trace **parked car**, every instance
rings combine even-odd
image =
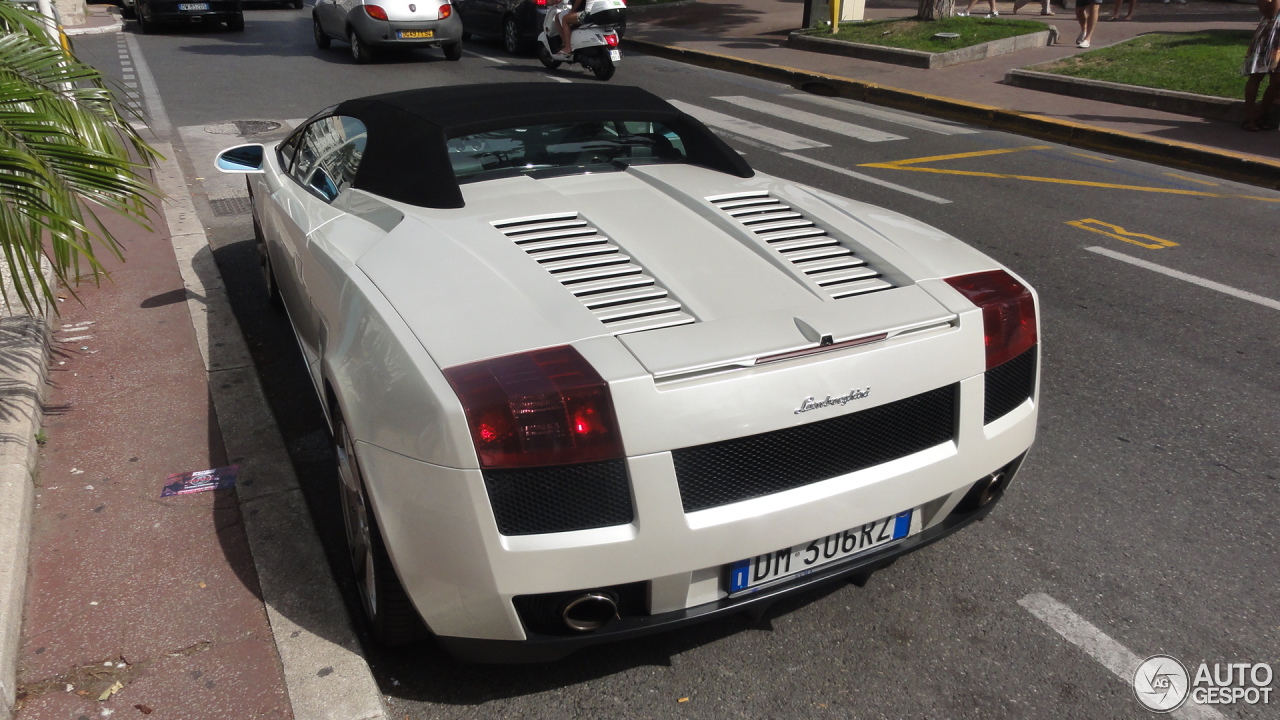
[[[461,58],[462,23],[449,0],[317,0],[312,13],[314,39],[319,49],[328,49],[333,38],[348,42],[351,56],[358,64],[372,61],[380,50],[440,47],[448,60],[455,61]]]
[[[517,55],[529,53],[541,30],[548,7],[548,0],[455,0],[457,10],[462,20],[464,32],[468,34],[500,38],[504,49],[508,54]]]
[[[202,0],[195,2],[184,0],[136,0],[135,13],[139,28],[144,33],[154,32],[161,24],[178,25],[204,25],[224,22],[229,31],[243,31],[245,27],[242,0]]]
[[[240,145],[217,156],[221,171],[248,174],[257,243],[269,294],[283,301],[333,432],[349,554],[372,635],[385,644],[406,643],[430,631],[442,646],[463,658],[490,661],[551,660],[583,647],[748,611],[822,583],[862,577],[985,516],[1002,497],[1034,439],[1038,409],[1039,319],[1035,292],[1009,269],[942,231],[900,214],[753,171],[743,158],[698,121],[645,90],[621,86],[533,83],[436,87],[345,101],[312,117],[277,146]]]

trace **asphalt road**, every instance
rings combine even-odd
[[[1127,718],[1142,715],[1131,687],[1105,664],[1118,652],[1172,654],[1187,663],[1269,662],[1280,666],[1280,522],[1272,509],[1280,505],[1280,266],[1276,242],[1280,194],[1063,146],[901,114],[871,118],[860,104],[823,105],[793,88],[629,54],[612,82],[640,85],[708,117],[729,116],[726,135],[756,169],[918,217],[973,244],[1026,277],[1041,292],[1043,373],[1039,438],[1017,482],[989,519],[874,576],[867,587],[838,586],[778,605],[760,623],[737,617],[675,633],[587,651],[549,666],[489,667],[460,665],[430,646],[392,653],[365,647],[393,717],[842,718]],[[322,52],[311,41],[309,12],[264,7],[249,10],[244,34],[204,31],[130,36],[133,62],[149,68],[242,325],[341,584],[349,591],[327,432],[285,320],[264,303],[247,215],[238,212],[208,162],[217,147],[276,138],[295,120],[347,97],[432,84],[553,80],[533,58],[509,58],[495,43],[470,42],[460,63],[446,62],[437,51],[415,52],[370,66],[353,65],[340,42]],[[115,36],[76,38],[80,55],[110,74],[123,74]],[[1223,717],[1276,718],[1273,705],[1219,707]],[[833,119],[900,137],[872,142],[848,136]],[[249,136],[236,119],[282,122],[281,130]],[[791,149],[778,130],[822,147]],[[560,79],[593,83],[585,74],[560,71]]]

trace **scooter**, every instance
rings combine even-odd
[[[548,10],[543,23],[543,31],[539,36],[539,58],[546,68],[555,69],[565,62],[579,64],[592,72],[597,79],[606,81],[612,77],[621,58],[617,28],[625,19],[625,0],[588,0],[579,15],[578,26],[571,31],[570,40],[571,54],[568,58],[560,52],[562,41],[556,19],[572,8],[571,0],[567,0]]]

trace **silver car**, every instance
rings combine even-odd
[[[351,56],[358,63],[371,62],[380,49],[440,47],[448,60],[455,61],[461,58],[462,21],[448,0],[317,0],[313,10],[313,30],[316,43],[321,50],[329,48],[333,38],[349,42]]]

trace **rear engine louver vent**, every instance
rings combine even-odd
[[[894,287],[851,250],[803,215],[763,191],[708,197],[708,201],[744,226],[799,269],[833,299],[888,289]]]
[[[575,212],[495,221],[494,226],[514,242],[579,299],[614,335],[695,322],[695,318],[684,311],[681,303],[608,238]]]

